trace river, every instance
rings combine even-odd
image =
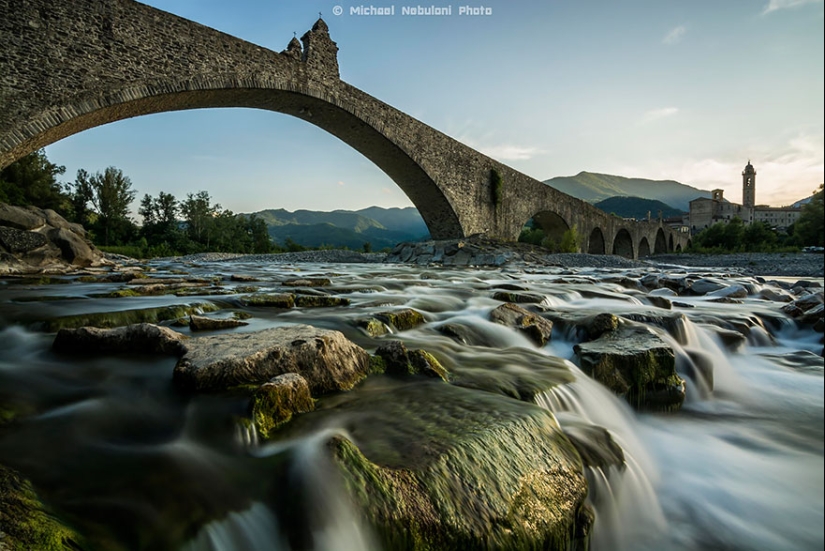
[[[54,334],[45,330],[41,321],[60,316],[195,303],[218,304],[218,317],[231,310],[251,313],[247,326],[221,331],[246,332],[299,323],[337,330],[370,352],[389,337],[428,350],[458,371],[476,369],[513,371],[536,363],[539,354],[571,381],[536,396],[537,405],[551,410],[565,432],[593,425],[606,428],[623,450],[627,468],[586,468],[596,518],[591,538],[592,550],[810,550],[823,548],[823,366],[821,333],[795,322],[779,309],[784,303],[759,298],[764,288],[783,293],[780,283],[735,276],[719,279],[748,288],[747,298],[716,303],[703,294],[672,297],[672,311],[652,307],[645,291],[627,284],[647,276],[685,278],[685,270],[506,267],[502,269],[451,269],[379,264],[279,264],[238,261],[227,262],[155,262],[147,264],[153,278],[204,278],[212,294],[101,297],[126,285],[61,275],[49,285],[10,279],[0,281],[0,399],[11,400],[28,415],[0,431],[0,462],[21,472],[56,511],[70,521],[100,549],[262,550],[315,549],[320,550],[379,549],[378,539],[356,513],[321,453],[330,437],[365,429],[336,412],[340,400],[366,399],[392,391],[398,383],[383,375],[371,376],[345,397],[320,397],[316,412],[304,414],[284,436],[265,443],[237,420],[244,415],[247,398],[231,393],[183,395],[171,385],[175,359],[150,355],[66,357],[51,351]],[[625,316],[661,311],[683,318],[668,325],[642,320],[675,350],[677,371],[687,380],[686,401],[676,413],[640,412],[579,370],[574,349],[580,337],[557,322],[550,342],[540,348],[518,331],[489,321],[490,311],[503,303],[491,295],[503,286],[542,297],[532,308],[545,313],[608,313]],[[237,295],[251,287],[282,290],[283,280],[309,276],[329,278],[331,286],[317,290],[350,299],[348,307],[280,309],[242,306]],[[395,334],[372,338],[354,323],[369,313],[410,307],[424,314],[426,324]],[[422,382],[419,399],[408,406],[411,415],[424,414],[441,395]],[[460,344],[438,330],[448,324],[461,326],[483,344]],[[371,416],[367,427],[377,432],[399,430],[404,418]],[[746,327],[747,338],[737,347],[724,342],[718,327]],[[274,488],[274,473],[283,471],[286,456],[290,457],[290,488]],[[696,362],[712,367],[713,385],[696,374]],[[289,494],[288,507],[272,495]],[[258,281],[231,281],[233,273]]]

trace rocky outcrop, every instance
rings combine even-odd
[[[270,329],[252,333],[238,333],[199,337],[188,342],[183,356],[174,369],[174,382],[180,389],[196,391],[217,391],[243,385],[260,385],[283,373],[299,373],[308,381],[313,394],[350,389],[367,375],[369,367],[369,354],[345,338],[340,332],[320,329],[306,325],[297,325]]]
[[[102,254],[85,236],[85,231],[80,225],[70,223],[52,210],[33,207],[18,207],[0,203],[0,274],[64,273],[81,267],[96,266],[107,263]]]
[[[646,327],[626,324],[592,341],[577,344],[574,348],[578,362],[582,370],[620,396],[624,396],[631,405],[640,409],[672,411],[680,408],[685,396],[685,382],[677,374],[675,368],[675,354],[672,348],[655,333]]]

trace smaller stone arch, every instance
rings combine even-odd
[[[634,256],[633,241],[631,235],[627,229],[620,229],[615,236],[612,249],[612,254],[622,256],[633,260]]]
[[[638,251],[638,257],[641,259],[650,256],[651,253],[649,243],[646,237],[642,237],[639,244]]]
[[[692,246],[692,240],[690,239],[688,239],[686,247],[689,248],[693,247]]]
[[[675,248],[675,252],[681,252],[682,250],[681,244],[677,244]]]
[[[588,254],[605,254],[606,252],[604,235],[600,227],[596,227],[591,232],[588,241]]]
[[[665,254],[667,251],[667,241],[663,229],[659,228],[656,234],[653,253],[656,254]]]
[[[674,238],[672,234],[669,237],[669,242],[668,251],[673,251],[674,249]]]
[[[566,220],[560,215],[554,211],[546,210],[534,215],[525,225],[525,229],[532,224],[533,229],[540,229],[543,234],[541,245],[553,249],[559,250],[565,234],[571,228]]]

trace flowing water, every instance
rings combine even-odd
[[[701,297],[680,297],[682,318],[649,325],[676,351],[678,371],[687,379],[687,399],[679,412],[670,414],[640,413],[577,369],[573,349],[577,331],[555,327],[551,343],[540,349],[515,330],[488,321],[489,312],[502,303],[492,298],[494,288],[515,285],[544,297],[540,309],[578,313],[657,314],[642,292],[619,286],[617,278],[645,276],[645,271],[429,269],[381,265],[290,265],[235,262],[190,264],[155,262],[156,277],[177,277],[172,272],[219,280],[226,295],[93,298],[123,285],[63,278],[65,285],[38,285],[13,279],[0,282],[0,401],[26,414],[0,431],[0,463],[18,469],[53,507],[103,549],[260,550],[379,550],[374,536],[353,510],[323,448],[333,435],[349,436],[350,420],[335,414],[335,396],[318,401],[325,420],[311,431],[264,444],[244,418],[248,397],[234,394],[183,396],[170,384],[175,358],[144,356],[62,357],[50,349],[55,334],[44,332],[42,321],[57,316],[188,303],[208,303],[253,314],[249,325],[231,331],[252,331],[299,322],[338,330],[371,353],[384,339],[397,338],[435,354],[459,373],[496,372],[502,385],[540,364],[558,373],[559,385],[537,396],[536,404],[553,412],[565,433],[583,439],[593,425],[607,429],[624,454],[625,466],[586,467],[591,501],[597,515],[590,543],[593,550],[651,549],[807,550],[823,548],[823,369],[821,334],[797,325],[779,310],[780,305],[750,297],[740,304],[718,304]],[[331,291],[352,300],[348,307],[281,310],[242,307],[232,290],[247,283],[229,282],[229,274],[255,275],[264,290],[290,278],[317,275],[332,279]],[[425,314],[426,325],[382,338],[369,337],[353,323],[358,317],[409,306]],[[716,328],[747,325],[748,340],[731,350]],[[471,343],[460,345],[437,330],[447,324],[463,327]],[[383,377],[378,375],[349,394],[383,392]],[[405,419],[389,419],[375,431],[396,431]],[[418,407],[423,413],[438,395],[424,393]],[[755,292],[763,285],[740,277]]]

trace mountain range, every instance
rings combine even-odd
[[[587,172],[583,171],[574,176],[564,177],[556,177],[543,182],[548,185],[573,196],[595,204],[603,200],[614,197],[632,197],[659,201],[681,212],[688,212],[690,200],[702,197],[710,197],[712,192],[692,187],[672,180],[653,180],[638,178],[630,178],[619,176]]]
[[[253,213],[267,224],[270,237],[276,242],[282,245],[289,239],[301,245],[312,247],[327,245],[360,249],[368,242],[373,250],[391,247],[400,242],[421,240],[429,238],[429,232],[422,218],[414,207],[398,208],[369,207],[358,211],[338,210],[327,212],[306,210],[288,211],[284,209],[270,209]]]

